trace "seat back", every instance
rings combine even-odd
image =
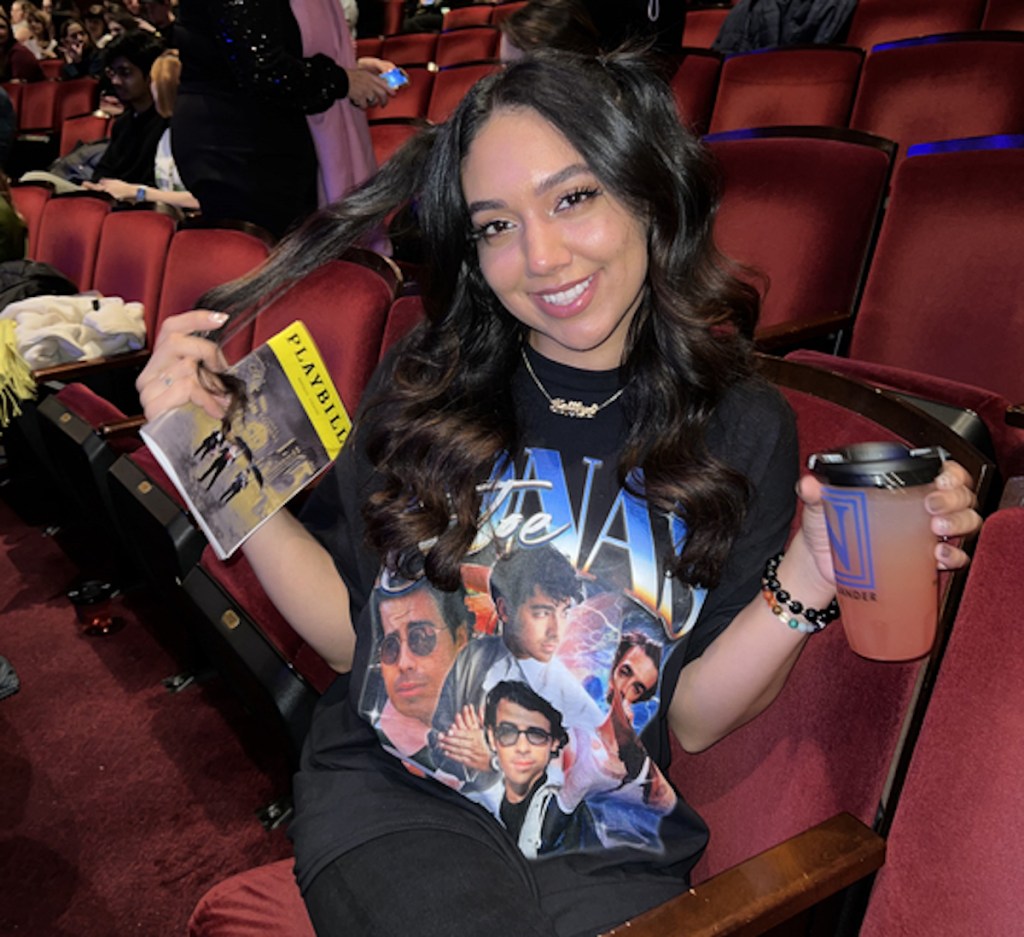
[[[823,45],[771,49],[728,56],[723,64],[710,124],[711,133],[741,128],[787,125],[800,125],[844,127],[849,120],[864,54],[861,49],[850,46],[828,46]]]
[[[377,363],[387,318],[401,278],[397,268],[385,258],[368,251],[351,251],[345,259],[330,261],[299,280],[285,293],[260,312],[254,319],[252,343],[257,347],[296,319],[300,319],[305,323],[350,414],[354,415],[362,393]]]
[[[99,83],[95,78],[83,77],[59,82],[57,96],[55,104],[54,126],[59,127],[70,117],[92,112],[97,106],[99,98]]]
[[[401,295],[394,301],[388,314],[380,349],[380,357],[383,358],[393,345],[402,338],[420,322],[424,319],[424,311],[421,297],[417,294]]]
[[[59,156],[65,156],[82,143],[90,143],[108,138],[110,133],[113,122],[111,118],[102,112],[94,112],[79,114],[66,118],[61,125],[61,134],[59,144]]]
[[[433,32],[422,32],[418,33],[402,33],[385,37],[381,46],[380,57],[399,66],[416,65],[426,65],[434,61],[435,52],[438,34]]]
[[[419,132],[425,125],[423,120],[415,118],[386,118],[369,121],[369,130],[375,158],[378,167],[383,165],[398,149]]]
[[[1024,633],[1018,624],[1024,601],[1024,508],[1011,508],[992,515],[982,531],[953,631],[937,679],[887,842],[887,858],[876,879],[860,934],[864,937],[886,937],[897,934],[926,934],[937,937],[971,934],[1014,934],[1020,930],[1019,871],[1024,865],[1024,802],[1019,781],[1024,771],[1024,747],[1020,743],[1020,714],[1024,706]]]
[[[52,265],[64,274],[83,292],[91,289],[102,227],[111,209],[111,200],[104,196],[78,192],[52,196],[44,206],[40,223],[35,259]]]
[[[41,71],[46,79],[56,81],[59,77],[64,64],[63,60],[56,58],[51,59],[40,59],[38,63]]]
[[[724,22],[730,11],[730,5],[724,5],[715,8],[687,10],[684,15],[684,26],[682,38],[683,45],[693,47],[710,49],[718,35]]]
[[[988,0],[981,24],[981,29],[1024,31],[1024,6],[1017,0]]]
[[[981,22],[985,0],[858,0],[851,16],[846,39],[847,43],[868,50],[877,44],[915,37],[944,33],[968,31],[977,29]]]
[[[842,129],[806,128],[772,128],[762,131],[742,131],[705,138],[720,165],[723,179],[722,203],[714,226],[717,245],[729,256],[765,274],[769,280],[758,328],[763,335],[772,327],[796,325],[830,313],[853,313],[889,176],[893,147],[886,141]]]
[[[487,62],[469,62],[444,68],[437,72],[426,115],[427,119],[435,124],[444,122],[456,108],[469,89],[480,79],[497,70],[501,66],[495,61]]]
[[[902,159],[909,147],[917,143],[1004,133],[1024,133],[1024,33],[975,32],[896,43],[874,49],[865,61],[849,126],[894,140],[899,144],[898,160]]]
[[[501,32],[496,27],[489,25],[478,25],[444,31],[438,36],[434,60],[439,68],[470,62],[487,60],[497,57]]]
[[[527,0],[506,0],[506,2],[500,3],[493,6],[490,21],[492,25],[499,26],[502,21],[524,7],[526,4]]]
[[[681,51],[678,62],[669,82],[681,121],[695,134],[702,135],[707,132],[715,100],[722,63],[722,57],[711,50],[685,46]]]
[[[255,235],[244,231],[224,228],[191,228],[178,230],[173,236],[168,251],[158,309],[158,322],[171,315],[193,309],[199,297],[208,290],[237,278],[251,271],[265,260],[269,252],[267,243]]]
[[[901,663],[880,663],[860,658],[850,650],[838,622],[808,641],[780,696],[764,713],[704,752],[691,756],[674,747],[671,776],[685,799],[702,815],[713,832],[707,851],[694,872],[696,881],[704,879],[844,810],[884,833],[891,816],[924,703],[923,689],[937,665],[941,641],[930,659]],[[801,461],[804,465],[809,454],[858,441],[896,439],[915,445],[944,445],[977,477],[983,496],[991,481],[991,464],[940,423],[853,381],[779,359],[762,359],[763,374],[781,388],[796,412]],[[944,577],[940,632],[947,632],[964,574]]]
[[[159,302],[168,250],[177,224],[170,215],[150,210],[122,210],[109,213],[102,226],[93,280],[93,288],[105,295],[119,297],[127,301],[140,301],[144,306],[147,335],[150,343],[156,334]]]
[[[1024,331],[1024,267],[1019,263],[1024,236],[1024,136],[1015,145],[997,149],[956,149],[912,155],[900,164],[894,175],[890,200],[853,329],[850,357],[913,370],[988,389],[1014,401],[1024,401],[1024,371],[1015,337]],[[964,141],[966,148],[985,141]]]
[[[53,193],[52,185],[40,183],[13,183],[10,187],[11,196],[14,207],[24,220],[28,229],[27,257],[35,258],[37,254],[39,231],[43,209]]]
[[[2,83],[2,87],[7,93],[17,115],[20,111],[23,92],[27,82],[16,80],[12,80]]]
[[[20,101],[17,107],[19,132],[35,131],[48,132],[55,128],[56,105],[61,83],[54,81],[38,81],[25,83],[22,88]]]
[[[489,3],[478,3],[466,6],[450,8],[444,12],[442,22],[442,31],[469,27],[487,25],[491,23],[491,18],[494,7]]]

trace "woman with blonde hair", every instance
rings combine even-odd
[[[41,10],[34,8],[27,13],[26,18],[30,36],[23,41],[23,45],[30,50],[37,59],[49,59],[57,57],[57,44],[54,38],[50,16]]]

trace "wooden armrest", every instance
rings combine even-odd
[[[755,329],[754,341],[758,350],[768,352],[792,348],[812,339],[828,335],[848,326],[851,320],[850,313],[835,312],[816,318],[790,323],[784,323]]]
[[[688,892],[608,931],[603,937],[711,937],[759,935],[881,868],[885,854],[885,840],[850,814],[842,813],[768,850],[691,888]]]
[[[1019,403],[1008,407],[1005,414],[1005,420],[1006,424],[1015,428],[1024,428],[1024,403]]]
[[[52,380],[68,383],[81,380],[89,375],[112,369],[144,365],[149,358],[150,352],[147,348],[142,350],[115,355],[67,362],[32,371],[34,380],[39,384]]]
[[[97,428],[98,435],[103,438],[118,438],[137,435],[139,430],[147,421],[144,415],[137,415],[103,424]]]

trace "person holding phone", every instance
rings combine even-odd
[[[344,100],[359,108],[385,103],[392,93],[373,64],[347,68],[323,53],[305,55],[299,23],[287,0],[250,0],[244,4],[227,0],[181,0],[174,30],[184,68],[171,130],[175,160],[184,183],[202,204],[204,217],[214,221],[229,219],[252,221],[278,236],[318,206],[318,157],[307,116],[326,113],[335,102]],[[356,173],[363,178],[373,169],[372,152],[358,144],[370,161]],[[338,8],[337,0],[319,0],[315,3],[297,4],[296,10],[329,4]]]

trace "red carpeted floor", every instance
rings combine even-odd
[[[180,666],[157,639],[159,610],[142,594],[133,594],[116,609],[127,624],[116,634],[101,638],[82,635],[65,592],[81,573],[52,538],[22,520],[0,499],[0,653],[12,662],[21,680],[21,692],[0,702],[0,934],[34,937],[102,937],[183,935],[190,910],[207,887],[230,874],[290,853],[284,830],[265,831],[255,812],[288,790],[286,757],[217,678],[172,695],[160,683]]]

